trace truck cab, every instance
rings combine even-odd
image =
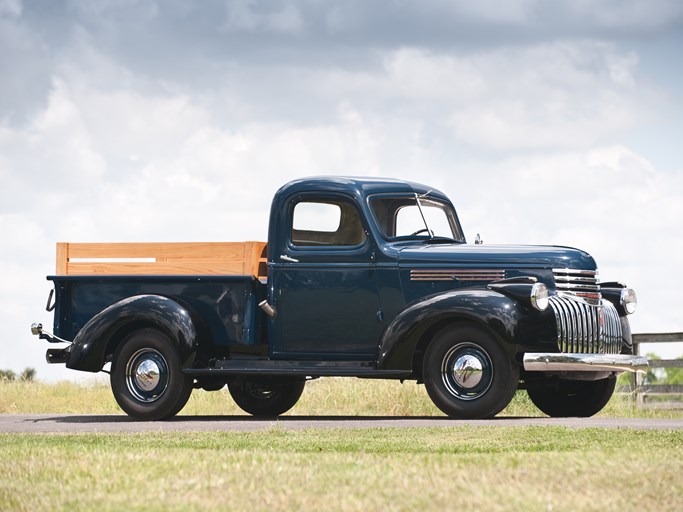
[[[415,187],[400,181],[339,178],[293,181],[278,192],[272,206],[269,236],[268,268],[269,272],[268,299],[281,314],[271,323],[274,356],[318,358],[323,357],[371,361],[376,359],[379,339],[384,329],[406,304],[399,263],[400,251],[411,244],[421,244],[426,240],[424,222],[416,206]],[[445,226],[433,222],[434,228],[445,229],[446,236],[455,243],[464,243],[454,209],[446,197],[436,191],[432,196],[421,200],[423,213],[433,216],[431,209],[440,212]]]
[[[69,343],[66,348],[48,350],[48,360],[77,370],[100,371],[110,361],[113,394],[125,412],[140,419],[170,418],[182,408],[194,387],[217,390],[226,385],[241,408],[255,415],[279,415],[297,403],[307,379],[334,376],[412,380],[425,384],[429,396],[444,413],[455,418],[487,418],[501,412],[518,389],[526,389],[533,403],[550,416],[589,416],[601,410],[612,395],[617,372],[645,370],[646,359],[633,354],[628,316],[636,310],[635,292],[621,283],[600,283],[596,263],[588,253],[564,246],[492,246],[466,242],[455,208],[446,195],[431,187],[399,180],[343,177],[320,177],[292,181],[277,191],[271,206],[268,242],[181,247],[177,244],[100,244],[58,244],[58,275],[50,276],[56,290],[55,335],[35,325],[32,331],[48,341]],[[85,262],[81,252],[118,258],[116,262]],[[149,264],[117,261],[131,253],[153,261]]]

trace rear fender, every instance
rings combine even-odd
[[[124,299],[111,305],[90,319],[78,333],[71,347],[71,352],[66,367],[73,369],[94,372],[100,371],[104,365],[107,354],[116,348],[112,344],[126,328],[137,325],[156,328],[168,334],[177,346],[183,367],[189,366],[193,361],[197,345],[197,331],[188,308],[170,298],[157,295],[139,295]]]
[[[449,323],[460,321],[472,322],[480,325],[492,332],[499,339],[510,341],[501,345],[510,355],[514,354],[514,341],[521,313],[519,304],[511,298],[495,291],[486,289],[473,290],[469,289],[452,291],[423,298],[404,309],[385,330],[380,341],[377,365],[378,369],[394,369],[413,370],[413,356],[418,346],[438,328]]]

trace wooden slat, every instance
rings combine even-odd
[[[264,242],[247,242],[248,247],[245,247],[245,252],[251,256],[251,274],[259,278],[266,277],[266,266],[265,266],[267,255],[266,250],[267,244]]]
[[[639,387],[638,391],[644,393],[650,392],[655,393],[683,393],[683,385],[677,384],[646,384]]]
[[[666,410],[675,409],[683,409],[683,402],[677,401],[644,401],[642,407],[648,409],[668,409]]]
[[[647,333],[633,334],[633,342],[637,344],[644,343],[672,343],[683,342],[683,333]]]
[[[665,360],[649,359],[648,361],[650,368],[683,368],[683,359],[669,359]]]
[[[69,263],[67,267],[68,275],[177,275],[252,275],[245,271],[243,262],[217,262],[204,260],[195,262],[189,261],[184,262],[128,263]]]
[[[260,261],[267,245],[263,242],[227,242],[193,243],[57,243],[57,275],[64,275],[252,275],[259,277]],[[112,260],[138,260],[136,261],[110,261]]]
[[[57,243],[56,250],[56,275],[63,275],[67,274],[68,250],[68,243]]]
[[[245,245],[251,242],[216,242],[212,243],[74,243],[68,244],[68,259],[81,258],[93,259],[104,258],[152,258],[172,260],[187,259],[197,260],[202,259],[228,259],[243,260],[245,253]]]

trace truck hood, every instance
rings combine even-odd
[[[557,246],[492,245],[452,244],[436,244],[405,247],[400,250],[398,259],[400,266],[407,266],[413,264],[430,264],[474,266],[494,266],[504,268],[522,267],[527,268],[566,268],[592,270],[597,268],[594,260],[588,253],[574,248]]]

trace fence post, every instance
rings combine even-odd
[[[634,389],[636,405],[637,408],[642,408],[644,405],[644,393],[640,390],[643,383],[643,375],[639,372],[634,372],[633,375]],[[633,347],[635,355],[640,355],[640,343],[634,343]]]

